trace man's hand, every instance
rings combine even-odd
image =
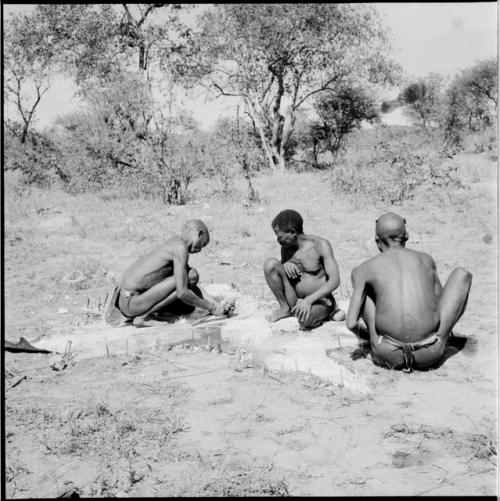
[[[210,312],[215,316],[227,316],[231,314],[233,312],[234,308],[234,301],[224,301],[214,306],[216,307]]]
[[[294,315],[298,318],[299,322],[303,323],[308,320],[309,316],[310,316],[312,303],[306,298],[302,299],[298,299],[295,305],[291,310]]]
[[[283,264],[283,266],[286,276],[290,279],[296,279],[300,277],[301,273],[301,272],[299,268],[295,263],[288,261]]]

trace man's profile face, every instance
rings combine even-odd
[[[201,231],[194,237],[193,242],[189,248],[189,252],[193,254],[196,253],[200,252],[202,248],[206,246],[209,242],[209,234]]]
[[[297,234],[294,230],[288,231],[284,231],[279,228],[275,226],[272,230],[276,233],[278,243],[283,247],[287,247],[291,246],[295,244],[297,240]]]

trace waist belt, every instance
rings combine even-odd
[[[425,347],[432,345],[440,339],[435,332],[429,337],[417,342],[409,343],[400,341],[386,334],[379,334],[379,344],[383,338],[391,345],[402,350],[405,364],[405,370],[410,373],[413,369],[414,357],[413,353],[419,349]]]

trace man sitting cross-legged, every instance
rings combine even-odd
[[[351,298],[346,323],[347,327],[368,344],[374,363],[393,369],[427,369],[436,366],[442,359],[448,337],[465,310],[472,279],[472,275],[463,268],[455,268],[442,288],[433,258],[428,254],[404,248],[408,237],[405,220],[397,214],[387,212],[376,221],[376,242],[381,254],[366,261],[352,271],[353,292]],[[365,325],[357,320],[361,315]]]
[[[279,308],[266,318],[272,322],[294,315],[298,318],[301,330],[307,330],[318,326],[330,316],[335,320],[343,320],[346,313],[338,309],[332,293],[340,284],[339,270],[330,243],[322,237],[303,234],[303,220],[300,214],[294,210],[284,210],[273,219],[272,226],[281,247],[281,261],[274,258],[267,259],[264,264],[264,274],[268,284],[279,303]]]
[[[209,242],[209,231],[201,220],[189,220],[184,224],[180,235],[173,235],[159,248],[142,257],[126,270],[122,277],[120,284],[115,290],[106,317],[107,322],[113,323],[113,316],[116,317],[116,308],[125,317],[132,320],[134,325],[138,327],[144,326],[147,319],[153,315],[160,316],[164,314],[175,314],[179,315],[191,313],[196,307],[208,310],[213,315],[222,316],[229,313],[233,305],[229,303],[216,304],[204,298],[197,285],[199,278],[197,271],[188,265],[189,254],[200,252]]]

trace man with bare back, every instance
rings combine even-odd
[[[425,370],[436,366],[441,362],[448,338],[452,334],[452,330],[465,310],[473,276],[463,268],[456,268],[450,275],[444,287],[441,285],[433,258],[428,254],[404,248],[408,237],[405,218],[389,211],[376,221],[376,242],[381,254],[366,261],[352,271],[353,290],[346,321],[347,327],[369,346],[374,363],[393,369],[402,369],[408,371],[415,369]],[[365,325],[358,320],[361,315]]]
[[[229,313],[232,307],[230,303],[215,304],[204,297],[197,285],[199,278],[197,271],[188,265],[189,254],[197,253],[209,243],[209,233],[207,228],[201,220],[192,219],[186,222],[183,226],[180,235],[173,235],[160,247],[140,258],[126,270],[112,297],[110,306],[105,317],[108,322],[113,323],[113,318],[120,317],[120,313],[125,319],[132,320],[133,324],[138,327],[146,326],[145,322],[149,317],[167,314],[181,315],[191,313],[196,307],[204,309],[215,316],[222,316]]]
[[[271,323],[290,316],[297,316],[301,330],[307,330],[318,326],[329,317],[341,321],[345,319],[345,313],[338,308],[332,293],[340,284],[339,270],[330,243],[322,237],[303,234],[303,220],[300,214],[294,210],[283,210],[272,220],[272,226],[281,247],[281,261],[271,257],[264,262],[264,272],[267,283],[278,301],[280,307],[271,313],[267,318]]]

